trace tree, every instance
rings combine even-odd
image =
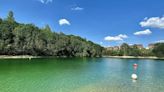
[[[16,53],[23,54],[36,54],[35,52],[36,48],[37,50],[38,44],[35,44],[38,42],[38,38],[39,32],[38,28],[31,24],[23,25],[25,24],[21,25],[20,25],[14,29],[13,33],[14,35],[14,46],[16,50],[17,51],[19,51]]]
[[[7,21],[13,23],[15,22],[14,15],[15,14],[11,11],[10,10],[7,17]]]
[[[127,56],[129,55],[130,51],[130,47],[127,43],[123,43],[120,47],[120,55]]]
[[[164,43],[159,43],[155,44],[155,46],[153,50],[153,53],[158,57],[164,57]]]
[[[87,40],[82,38],[78,36],[71,35],[67,35],[63,33],[60,33],[52,32],[50,27],[47,25],[43,28],[41,29],[32,24],[27,24],[17,23],[14,19],[14,15],[12,11],[10,11],[5,21],[0,19],[0,54],[7,55],[26,55],[53,56],[63,56],[72,57],[76,56],[78,57],[83,56],[87,56],[91,57],[96,56],[101,56],[102,52],[102,47],[99,45]]]
[[[3,20],[0,18],[0,24],[1,24]]]
[[[10,55],[12,52],[14,47],[11,45],[15,42],[13,40],[14,34],[13,36],[12,32],[17,25],[19,25],[15,22],[14,17],[14,15],[12,11],[10,11],[6,20],[1,20],[0,23],[0,37],[1,41],[0,39],[1,43],[1,50],[0,54],[5,54],[3,53],[8,54]]]
[[[133,45],[130,50],[129,53],[130,56],[141,56],[141,52],[139,48],[138,49],[137,45]]]

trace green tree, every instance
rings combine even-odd
[[[15,22],[14,13],[11,11],[10,10],[7,17],[7,21],[13,23]]]
[[[0,18],[0,24],[1,24],[3,20]]]
[[[132,56],[141,56],[141,50],[136,46],[138,45],[134,45],[130,48],[129,55]]]
[[[10,11],[6,19],[4,20],[0,19],[0,54],[5,55],[26,55],[53,56],[64,56],[71,57],[78,56],[76,57],[87,56],[85,57],[101,56],[102,54],[102,47],[99,45],[87,40],[82,38],[78,36],[70,35],[65,35],[64,33],[60,33],[52,32],[50,27],[47,25],[43,28],[41,29],[32,24],[27,24],[17,23],[14,18],[14,15],[12,11]]]
[[[14,15],[12,11],[10,11],[6,20],[1,20],[0,27],[0,32],[1,46],[1,50],[0,54],[5,54],[9,55],[13,53],[12,52],[14,48],[12,45],[14,43],[13,39],[14,35],[13,36],[12,32],[17,25],[18,27],[18,23],[16,23],[14,19]]]
[[[127,56],[130,54],[130,50],[131,50],[130,46],[126,43],[123,43],[120,47],[120,55]]]
[[[153,50],[153,53],[158,57],[164,57],[164,43],[159,43],[155,44],[155,46]]]

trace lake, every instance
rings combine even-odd
[[[13,59],[0,60],[0,92],[164,92],[164,60],[137,59],[125,59],[103,58],[62,58],[64,59],[59,58],[57,59],[53,58],[35,59],[30,60],[26,59],[17,59],[11,60]],[[134,82],[131,78],[131,74],[134,72],[133,67],[134,62],[139,65],[136,72],[138,76],[138,80]]]

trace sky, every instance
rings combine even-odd
[[[70,34],[77,35],[92,41],[105,47],[119,45],[123,43],[134,44],[142,44],[146,47],[150,43],[160,42],[164,42],[164,0],[0,0],[0,17],[5,19],[9,11],[13,11],[14,13],[15,20],[21,23],[32,23],[36,25],[42,29],[46,24],[50,25],[52,31],[57,32],[62,32],[66,34]]]

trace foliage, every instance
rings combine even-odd
[[[162,54],[164,58],[164,56],[163,52],[164,52],[162,49],[162,46],[156,46],[153,51],[151,49],[139,48],[138,49],[137,45],[130,46],[126,43],[123,43],[119,48],[119,50],[109,50],[107,49],[103,50],[103,55],[118,56],[154,56],[154,55],[158,56],[162,56]]]
[[[120,55],[122,56],[126,56],[130,54],[130,51],[131,49],[129,45],[125,43],[123,43],[120,47]]]
[[[86,57],[90,57],[101,56],[102,54],[103,47],[90,41],[88,41],[78,36],[70,35],[65,35],[64,33],[60,33],[52,32],[50,27],[47,25],[43,28],[39,28],[32,24],[25,24],[17,23],[14,18],[14,15],[12,11],[10,11],[6,19],[4,19],[4,20],[0,18],[0,54],[3,55],[26,55],[53,56],[57,56],[62,57],[60,56],[73,57],[75,56],[80,57],[84,56]]]
[[[155,46],[153,50],[153,52],[156,56],[160,57],[164,57],[164,43],[158,43],[156,44],[155,45]]]

